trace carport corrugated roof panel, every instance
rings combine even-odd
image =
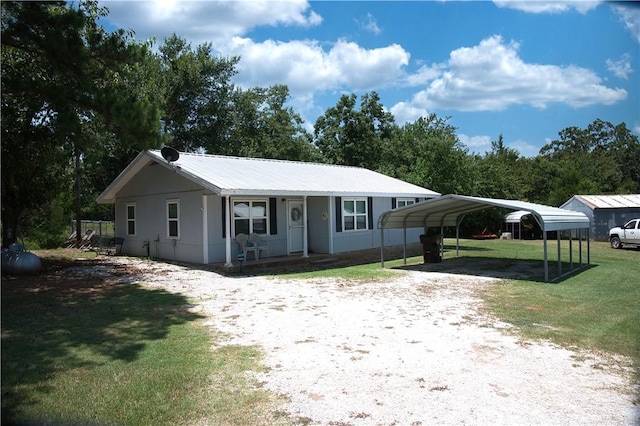
[[[380,216],[378,226],[385,229],[394,228],[410,228],[427,227],[456,226],[460,217],[464,214],[482,210],[493,207],[501,207],[514,210],[529,211],[538,221],[543,230],[550,231],[569,229],[589,228],[589,219],[584,213],[538,204],[515,200],[510,200],[474,197],[450,194],[444,196],[428,200],[409,206],[385,212]]]

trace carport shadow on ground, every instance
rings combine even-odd
[[[438,263],[424,263],[398,266],[392,269],[444,273],[466,275],[504,279],[531,281],[545,283],[543,260],[519,259],[477,256],[467,256],[461,255],[460,257],[446,258]],[[581,272],[596,266],[592,264],[590,265],[574,263],[572,268],[569,262],[562,262],[562,272],[566,274],[559,278],[557,261],[549,260],[549,276],[552,284],[557,284]],[[473,249],[473,251],[482,251],[483,249]]]

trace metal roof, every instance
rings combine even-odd
[[[508,223],[519,223],[522,219],[523,217],[531,214],[531,212],[530,211],[522,210],[518,210],[520,211],[515,211],[505,215],[505,222]]]
[[[441,194],[364,168],[324,164],[264,159],[185,153],[181,153],[177,161],[169,163],[163,158],[159,150],[142,151],[98,198],[98,203],[113,203],[118,192],[140,170],[153,162],[163,165],[218,195],[303,196],[370,196],[393,197],[435,197]]]
[[[622,195],[576,195],[562,205],[561,208],[568,204],[573,200],[576,199],[593,209],[598,208],[606,209],[619,208],[640,208],[640,194],[626,194]]]
[[[486,209],[492,207],[501,207],[516,210],[526,211],[533,215],[543,230],[548,231],[571,229],[589,228],[589,219],[584,213],[567,210],[555,207],[515,200],[483,198],[460,195],[449,194],[440,197],[385,212],[379,218],[378,227],[386,229],[393,228],[411,228],[428,227],[457,226],[465,214]]]

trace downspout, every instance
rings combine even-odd
[[[230,197],[225,195],[225,236],[226,240],[225,242],[226,246],[225,267],[232,267],[233,265],[231,259],[231,228]]]

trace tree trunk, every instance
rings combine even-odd
[[[75,157],[75,206],[76,228],[76,242],[79,248],[81,243],[83,235],[82,234],[81,211],[81,187],[82,189],[81,180],[81,157],[79,149],[76,148]]]
[[[17,236],[19,229],[19,215],[20,214],[5,206],[2,211],[2,248],[8,248],[9,245],[17,241]]]

